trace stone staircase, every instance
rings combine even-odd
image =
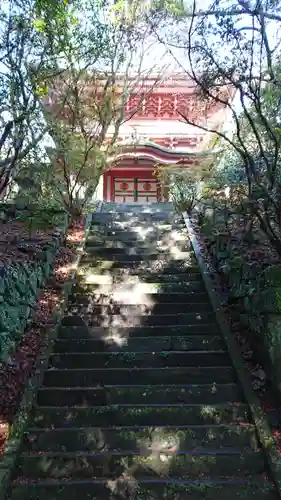
[[[223,341],[181,219],[169,210],[163,211],[116,212],[95,214],[76,283],[70,297],[68,311],[60,326],[57,340],[37,400],[14,475],[9,495],[10,500],[52,500],[137,499],[206,500],[223,499],[269,500],[277,498],[275,490],[266,473],[265,461],[250,417],[250,413]]]

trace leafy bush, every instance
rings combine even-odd
[[[170,188],[170,194],[175,207],[177,211],[181,212],[186,211],[188,214],[192,211],[197,201],[197,195],[198,189],[196,183],[182,175],[176,175]]]

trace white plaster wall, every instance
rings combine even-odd
[[[119,138],[136,141],[141,140],[144,138],[163,137],[175,137],[179,138],[200,137],[204,136],[205,132],[193,126],[178,120],[137,120],[132,119],[124,123],[120,126],[119,133]],[[113,126],[110,126],[108,130],[108,136],[110,137],[114,131]]]
[[[103,184],[104,182],[103,175],[102,175],[99,180],[99,182],[95,192],[92,198],[93,203],[94,202],[99,201],[103,201]]]

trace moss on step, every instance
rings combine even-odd
[[[139,368],[111,368],[89,369],[76,369],[70,370],[60,369],[51,369],[45,372],[44,380],[44,384],[54,387],[81,387],[94,386],[98,384],[103,384],[107,385],[111,384],[124,384],[137,383],[147,385],[164,384],[168,379],[170,384],[181,384],[230,383],[236,380],[235,373],[232,366],[191,367],[171,367],[155,368],[151,367]]]
[[[276,495],[272,485],[263,481],[252,482],[237,484],[231,482],[223,484],[206,484],[202,483],[188,484],[181,483],[171,484],[171,480],[165,484],[165,482],[158,484],[150,484],[140,483],[130,478],[120,478],[100,486],[94,483],[68,484],[54,485],[44,486],[43,483],[40,487],[24,485],[21,485],[14,488],[11,496],[11,500],[51,500],[77,500],[80,496],[85,500],[122,500],[125,494],[135,500],[213,500],[218,498],[230,500],[276,500]]]
[[[31,429],[25,435],[23,451],[30,451],[77,452],[82,451],[97,452],[105,449],[109,451],[148,450],[154,447],[160,449],[172,447],[187,450],[210,450],[226,448],[232,450],[237,450],[245,447],[257,449],[257,442],[255,430],[252,425],[230,425],[208,425],[184,427],[180,428],[174,427],[148,427],[142,428],[134,427],[130,428],[122,427],[117,428],[93,427],[45,430]]]
[[[93,425],[98,426],[104,425],[105,426],[116,425],[114,426],[142,425],[146,426],[169,425],[217,424],[248,422],[248,409],[247,405],[209,405],[185,406],[180,404],[176,407],[170,406],[136,406],[128,407],[116,404],[116,405],[93,407],[73,407],[69,408],[51,407],[41,407],[36,409],[35,414],[31,422],[32,426],[43,428],[58,427],[64,428],[89,426]]]

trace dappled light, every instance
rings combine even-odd
[[[114,348],[115,345],[119,347],[126,346],[130,345],[129,344],[128,339],[122,332],[114,331],[114,328],[110,330],[110,334],[105,335],[101,337],[102,339],[105,343],[105,345],[110,346]]]
[[[0,5],[1,108],[0,113],[0,445],[2,464],[0,499],[11,500],[273,500],[281,497],[281,312],[281,2],[231,0],[190,3],[186,0],[124,0],[96,1],[4,0]]]
[[[232,443],[232,458],[240,453],[236,446],[244,438],[246,433],[254,435],[252,427],[215,425],[208,425],[204,427],[196,426],[149,426],[137,429],[133,427],[79,429],[79,440],[73,442],[73,430],[64,430],[64,442],[56,441],[57,430],[48,431],[46,438],[39,447],[40,452],[34,464],[39,474],[44,477],[50,476],[54,479],[77,477],[86,479],[91,477],[100,478],[107,475],[106,483],[109,490],[119,495],[127,493],[137,492],[139,488],[139,481],[145,479],[149,484],[160,480],[173,478],[179,481],[201,480],[205,482],[209,480],[218,463],[221,470],[228,468],[226,460],[227,456],[223,449],[217,449],[215,456],[212,451],[214,446],[218,448],[225,438]],[[51,448],[55,445],[58,450],[63,448],[64,444],[68,447],[69,459],[64,463],[63,458],[58,465],[51,452],[46,456],[41,456],[44,446],[44,442]],[[246,455],[241,465],[246,471],[249,466]],[[75,457],[69,450],[75,450]],[[228,479],[232,479],[230,469]],[[31,444],[36,445],[34,438]],[[191,451],[191,446],[196,447]],[[70,420],[66,415],[66,421]]]
[[[100,326],[118,328],[142,325],[144,312],[148,316],[153,314],[157,300],[151,293],[158,294],[162,292],[163,287],[159,284],[148,282],[146,277],[128,268],[126,272],[119,273],[114,259],[106,262],[104,260],[93,262],[88,265],[82,263],[78,271],[77,278],[81,287],[95,285],[94,295],[89,298],[83,314],[81,308],[74,307],[69,310],[70,313],[78,313],[78,308],[86,323],[90,325],[92,314],[100,317]],[[121,256],[125,262],[127,257],[133,261],[134,257],[138,258],[141,246],[145,241],[145,253],[160,252],[165,252],[165,260],[162,265],[168,269],[170,262],[180,261],[184,259],[187,270],[189,265],[190,251],[188,240],[181,230],[169,230],[170,225],[159,221],[148,226],[146,222],[136,224],[132,217],[125,222],[118,221],[107,225],[113,236],[117,230],[125,231],[126,239],[123,243],[121,238],[117,246],[112,240],[112,257],[118,251],[117,256]],[[141,314],[137,314],[137,308],[131,308],[129,315],[122,315],[120,310],[118,316],[112,314],[119,311],[116,304],[123,305],[141,306]],[[97,311],[98,297],[107,296],[110,289],[110,299],[107,303],[103,302]],[[87,251],[94,251],[93,256],[95,256],[95,246],[87,246]],[[107,241],[105,249],[109,250],[108,257],[110,257],[110,248]],[[128,245],[129,237],[133,237],[132,244]],[[96,244],[98,249],[100,244],[98,238]],[[119,333],[116,338],[120,340]],[[184,280],[187,287],[188,281]],[[146,273],[150,270],[146,267]],[[166,227],[166,232],[162,233]],[[153,278],[153,269],[151,276]]]
[[[73,263],[71,263],[71,264],[58,267],[54,272],[54,276],[58,279],[65,279],[69,274],[69,273],[74,267]]]
[[[24,477],[39,484],[48,481],[49,486],[87,484],[93,492],[92,497],[149,500],[163,498],[175,499],[174,492],[179,490],[205,494],[213,484],[237,486],[237,482],[264,471],[264,462],[255,428],[249,419],[249,409],[237,381],[198,270],[184,227],[168,213],[163,216],[165,222],[149,220],[150,232],[141,231],[148,222],[140,220],[137,225],[132,217],[125,221],[107,220],[107,212],[94,216],[93,232],[89,235],[54,347],[34,411],[30,432],[25,438],[24,451],[19,461],[17,483]]]

